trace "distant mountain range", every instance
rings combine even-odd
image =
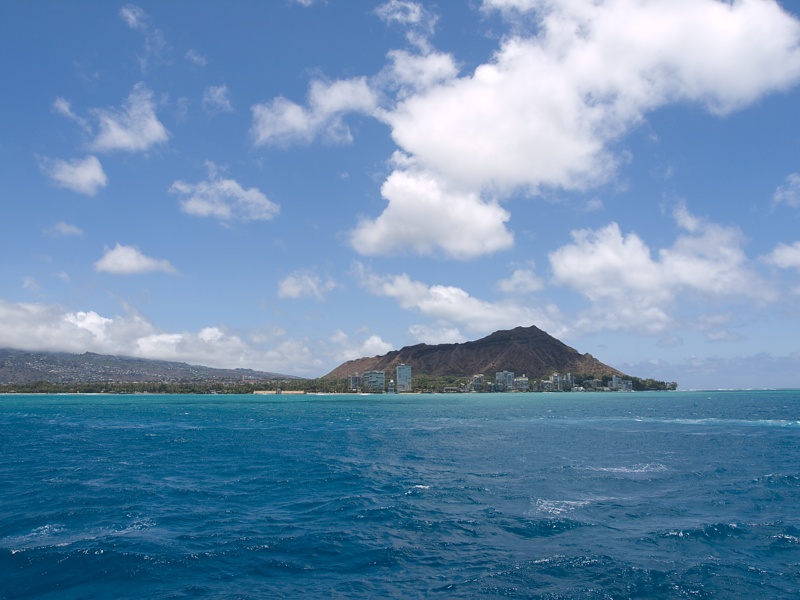
[[[82,354],[39,352],[30,352],[0,348],[0,384],[26,384],[40,382],[56,383],[121,382],[151,382],[174,383],[215,382],[240,382],[247,380],[300,379],[289,375],[245,369],[220,369],[174,362],[95,354],[89,352]]]
[[[393,372],[399,364],[410,365],[414,373],[435,377],[446,376],[468,377],[474,374],[492,375],[499,371],[512,371],[517,374],[527,374],[529,378],[545,378],[556,372],[596,376],[624,375],[619,371],[601,362],[589,354],[582,354],[536,327],[532,326],[499,331],[481,339],[459,344],[413,345],[379,356],[360,358],[346,362],[327,374],[325,378],[343,377],[372,370]],[[145,382],[178,383],[263,381],[278,379],[303,379],[295,376],[247,369],[221,369],[176,362],[96,354],[89,352],[81,354],[24,351],[0,348],[0,384],[30,384],[40,382],[59,384],[100,382]]]
[[[530,378],[544,378],[556,373],[590,374],[596,377],[616,375],[623,376],[621,372],[599,361],[589,354],[582,354],[536,327],[532,326],[499,331],[481,339],[464,343],[431,345],[423,344],[408,346],[381,356],[353,360],[343,363],[324,377],[343,377],[372,370],[393,371],[400,363],[411,366],[413,372],[435,377],[448,376],[468,377],[474,374],[492,375],[500,371],[512,371],[518,374],[526,374]]]

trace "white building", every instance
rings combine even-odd
[[[348,389],[351,391],[358,391],[361,387],[361,377],[356,373],[348,377]]]
[[[514,373],[509,371],[502,371],[496,373],[496,384],[499,391],[509,391],[513,389],[514,379]]]
[[[407,392],[412,392],[412,371],[411,366],[402,364],[397,367],[396,372],[397,384],[396,388],[398,393]]]
[[[362,391],[372,393],[385,393],[385,371],[367,371],[363,373],[362,380]]]

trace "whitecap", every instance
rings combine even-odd
[[[560,517],[570,513],[579,508],[589,505],[591,501],[585,500],[548,500],[539,498],[535,501],[533,510],[529,511],[528,516],[535,514],[544,514],[552,516]]]
[[[641,464],[641,463],[630,466],[610,467],[586,467],[586,470],[592,471],[612,473],[623,474],[639,474],[663,472],[668,470],[665,465],[658,463],[649,463]]]

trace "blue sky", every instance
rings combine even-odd
[[[462,342],[516,326],[536,325],[575,348],[633,375],[678,381],[682,387],[788,387],[800,385],[800,6],[771,0],[487,0],[459,3],[279,0],[272,2],[7,2],[0,5],[3,86],[0,131],[2,170],[0,347],[119,354],[227,367],[245,367],[311,377],[323,375],[346,360],[419,343]]]

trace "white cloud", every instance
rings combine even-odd
[[[652,1],[618,0],[611,2],[538,2],[541,29],[536,38],[507,38],[491,62],[480,66],[473,74],[403,102],[388,118],[398,145],[429,167],[449,178],[477,185],[580,188],[603,181],[613,173],[616,163],[606,144],[640,121],[647,112],[668,103],[685,100],[699,102],[713,112],[724,113],[745,105],[766,93],[795,84],[800,76],[800,25],[772,2],[739,2],[732,5],[711,0]]]
[[[714,115],[724,115],[751,104],[768,93],[788,89],[800,80],[800,22],[772,0],[745,0],[734,2],[708,0],[486,0],[485,10],[504,10],[508,17],[529,19],[537,26],[515,28],[521,32],[504,37],[493,58],[460,78],[450,55],[434,53],[427,44],[437,19],[419,3],[406,0],[390,0],[375,11],[385,22],[406,27],[418,54],[396,51],[388,53],[389,65],[373,79],[349,79],[331,83],[313,82],[306,107],[282,97],[254,106],[251,133],[256,145],[310,142],[318,137],[348,143],[353,137],[343,120],[346,113],[359,112],[385,121],[408,164],[390,175],[383,192],[389,202],[382,216],[363,220],[350,237],[355,249],[365,254],[393,253],[408,247],[411,252],[429,254],[436,249],[451,257],[468,258],[510,247],[513,239],[505,227],[509,215],[498,203],[515,192],[536,194],[549,189],[586,190],[609,181],[628,157],[613,150],[613,144],[657,109],[675,103],[697,103]],[[422,222],[421,216],[429,208],[434,222],[452,202],[453,208],[443,222],[455,229],[463,223],[454,213],[462,206],[471,214],[482,213],[478,235],[458,241],[440,238],[447,228]],[[403,191],[424,183],[429,188],[426,197],[416,199]],[[598,209],[602,203],[593,200],[586,209]]]
[[[185,331],[174,333],[161,331],[144,317],[130,309],[123,316],[105,317],[92,310],[68,312],[55,305],[24,303],[11,303],[0,299],[0,347],[37,351],[93,352],[165,360],[171,360],[225,368],[259,368],[267,370],[306,366],[301,361],[292,365],[289,360],[298,358],[297,353],[288,353],[288,344],[274,352],[278,359],[283,351],[288,360],[279,364],[270,362],[270,353],[255,350],[245,339],[221,326],[205,327],[196,332]],[[315,364],[312,357],[309,364]]]
[[[196,216],[217,218],[225,222],[236,220],[243,221],[272,220],[280,211],[280,206],[269,200],[261,191],[254,187],[245,189],[235,180],[222,178],[218,175],[216,166],[208,162],[210,173],[209,179],[196,184],[191,184],[177,180],[171,186],[169,191],[182,197],[180,203],[183,211]]]
[[[406,25],[417,24],[423,21],[424,13],[424,8],[420,3],[407,0],[390,0],[375,9],[376,14],[382,19],[388,23],[395,22]]]
[[[81,129],[88,133],[91,131],[91,127],[88,121],[78,115],[72,110],[71,105],[67,100],[62,97],[57,97],[54,101],[53,106],[53,110],[59,114],[66,117],[79,125]]]
[[[420,169],[439,179],[441,187],[504,194],[520,189],[535,193],[543,188],[586,189],[610,180],[622,159],[610,151],[610,144],[642,121],[648,112],[673,102],[698,102],[714,114],[724,114],[753,102],[765,94],[791,86],[800,79],[800,23],[771,1],[725,3],[714,0],[621,0],[594,2],[540,0],[528,3],[520,0],[485,4],[537,10],[537,33],[534,37],[512,36],[505,39],[493,58],[469,75],[424,88],[421,92],[401,100],[397,106],[380,114],[392,129],[393,139]],[[391,238],[395,233],[386,228],[379,235]],[[438,231],[431,231],[428,243],[434,244]],[[474,254],[483,252],[477,245]]]
[[[202,99],[202,104],[205,110],[211,113],[226,112],[233,112],[234,110],[230,101],[228,89],[227,85],[221,85],[219,86],[210,86],[205,89]]]
[[[175,112],[176,118],[180,123],[186,120],[191,102],[187,97],[178,97],[175,102]]]
[[[107,185],[107,177],[97,156],[90,155],[83,159],[75,159],[70,161],[59,159],[42,159],[40,162],[42,170],[61,187],[83,194],[91,196],[95,195],[97,191]]]
[[[24,276],[22,279],[22,287],[26,290],[35,293],[39,293],[41,290],[41,286],[38,282],[35,277],[31,276]]]
[[[139,62],[142,72],[146,72],[150,62],[154,60],[158,63],[165,62],[163,56],[167,48],[167,44],[163,34],[159,29],[152,27],[151,19],[143,9],[135,5],[129,4],[120,9],[120,16],[129,27],[143,34],[145,39],[144,56],[139,57]]]
[[[236,332],[222,325],[205,326],[196,331],[166,331],[159,328],[134,309],[126,307],[124,315],[106,316],[91,310],[67,311],[58,306],[33,303],[13,303],[0,299],[0,347],[32,351],[89,352],[184,362],[222,368],[249,368],[294,375],[319,376],[345,360],[383,354],[394,348],[375,334],[360,335],[353,339],[340,332],[330,338],[312,341],[304,339],[285,339],[285,331],[275,328],[266,335],[258,332]]]
[[[492,9],[504,11],[511,10],[522,12],[530,11],[537,7],[542,6],[542,0],[483,0],[482,8],[486,10]]]
[[[278,289],[278,296],[285,298],[295,298],[310,297],[322,301],[325,295],[337,287],[336,282],[330,279],[323,281],[321,277],[315,273],[308,271],[298,271],[289,275],[279,282]]]
[[[784,269],[793,268],[800,269],[800,242],[796,242],[791,245],[781,243],[768,255],[763,259],[768,263]]]
[[[375,9],[376,15],[388,24],[398,24],[405,28],[408,41],[422,50],[427,50],[429,45],[429,38],[433,35],[438,18],[424,7],[421,3],[408,0],[389,0]]]
[[[269,365],[263,368],[281,373],[294,375],[319,376],[321,371],[326,366],[316,353],[317,344],[302,340],[287,340],[282,342],[275,347],[258,356],[259,364]]]
[[[351,234],[350,243],[360,253],[365,255],[406,253],[410,252],[422,255],[435,254],[438,250],[451,257],[465,259],[510,248],[513,243],[513,234],[506,229],[505,224],[511,215],[494,201],[484,201],[477,193],[463,193],[446,189],[439,180],[427,173],[398,170],[391,174],[380,191],[390,204],[377,219],[363,219]]]
[[[594,212],[602,209],[604,205],[603,206],[603,201],[599,198],[595,197],[587,201],[583,207],[586,212]]]
[[[205,67],[207,64],[207,58],[199,53],[194,49],[190,49],[185,55],[186,59],[195,65],[201,67]]]
[[[501,291],[508,294],[527,294],[539,291],[543,288],[544,284],[542,280],[536,276],[532,269],[516,269],[509,278],[498,281],[497,288]]]
[[[577,330],[622,329],[652,333],[663,333],[675,321],[670,313],[679,295],[685,295],[726,300],[741,298],[766,303],[774,298],[774,291],[755,271],[742,250],[743,238],[739,229],[723,227],[692,216],[682,206],[675,211],[676,222],[689,233],[680,236],[671,247],[660,250],[656,259],[643,240],[635,234],[623,235],[615,222],[599,230],[579,230],[572,233],[573,243],[558,249],[549,255],[555,283],[564,285],[582,294],[592,303],[592,307],[576,324]]]
[[[84,234],[83,230],[76,226],[63,221],[59,221],[49,228],[44,231],[45,234],[52,237],[78,237]]]
[[[390,84],[401,88],[398,94],[402,98],[413,92],[421,92],[443,82],[450,80],[457,76],[458,69],[451,55],[442,53],[427,53],[423,55],[415,55],[399,49],[388,53],[391,64],[386,71]]]
[[[139,336],[131,341],[135,349],[133,355],[164,360],[187,362],[219,367],[249,367],[256,356],[252,348],[245,340],[223,328],[214,326],[201,328],[198,332],[165,333],[157,331]]]
[[[95,262],[94,266],[97,271],[115,274],[137,274],[155,272],[176,273],[175,268],[166,259],[157,259],[146,256],[133,246],[125,246],[118,243],[115,248],[106,250],[102,258]]]
[[[436,320],[437,327],[458,324],[473,332],[484,333],[521,326],[535,325],[558,337],[565,331],[565,322],[555,306],[538,308],[509,299],[496,302],[488,302],[473,297],[463,289],[453,286],[435,285],[429,286],[421,282],[412,280],[407,274],[381,276],[371,272],[361,265],[356,265],[355,270],[362,286],[372,294],[392,298],[404,309],[414,311]]]
[[[120,9],[120,16],[130,28],[138,30],[143,30],[147,28],[149,24],[149,18],[142,8],[135,5],[129,4]]]
[[[433,324],[435,325],[412,325],[409,329],[409,335],[420,343],[424,343],[433,345],[440,344],[461,343],[467,341],[466,338],[457,327]]]
[[[353,112],[371,114],[375,111],[377,104],[376,96],[367,84],[366,77],[330,82],[315,81],[311,83],[308,100],[309,108],[305,108],[285,98],[277,98],[267,103],[252,106],[253,120],[251,134],[256,146],[267,144],[284,144],[294,142],[309,142],[319,135],[330,142],[349,143],[352,139],[351,132],[342,119],[346,113]]]
[[[106,332],[113,320],[104,318],[92,311],[87,312],[65,313],[58,306],[29,303],[11,303],[0,299],[0,346],[31,351],[110,352],[131,355],[130,346],[124,342],[117,345],[109,345]]]
[[[337,363],[340,363],[359,358],[366,357],[370,357],[382,355],[395,349],[391,344],[381,339],[380,336],[373,334],[368,334],[365,339],[362,335],[360,340],[352,340],[344,331],[338,330],[328,341],[328,352]]]
[[[724,343],[737,342],[743,340],[743,336],[737,333],[726,330],[720,330],[718,331],[707,332],[706,337],[707,341],[714,343]]]
[[[773,201],[776,205],[782,203],[795,208],[800,208],[800,173],[793,173],[786,177],[786,182],[777,188],[773,196]]]
[[[170,134],[156,116],[152,92],[141,82],[136,84],[120,109],[93,109],[92,113],[98,121],[98,133],[91,145],[95,151],[106,151],[121,150],[131,152],[144,151],[157,144],[166,142]]]

